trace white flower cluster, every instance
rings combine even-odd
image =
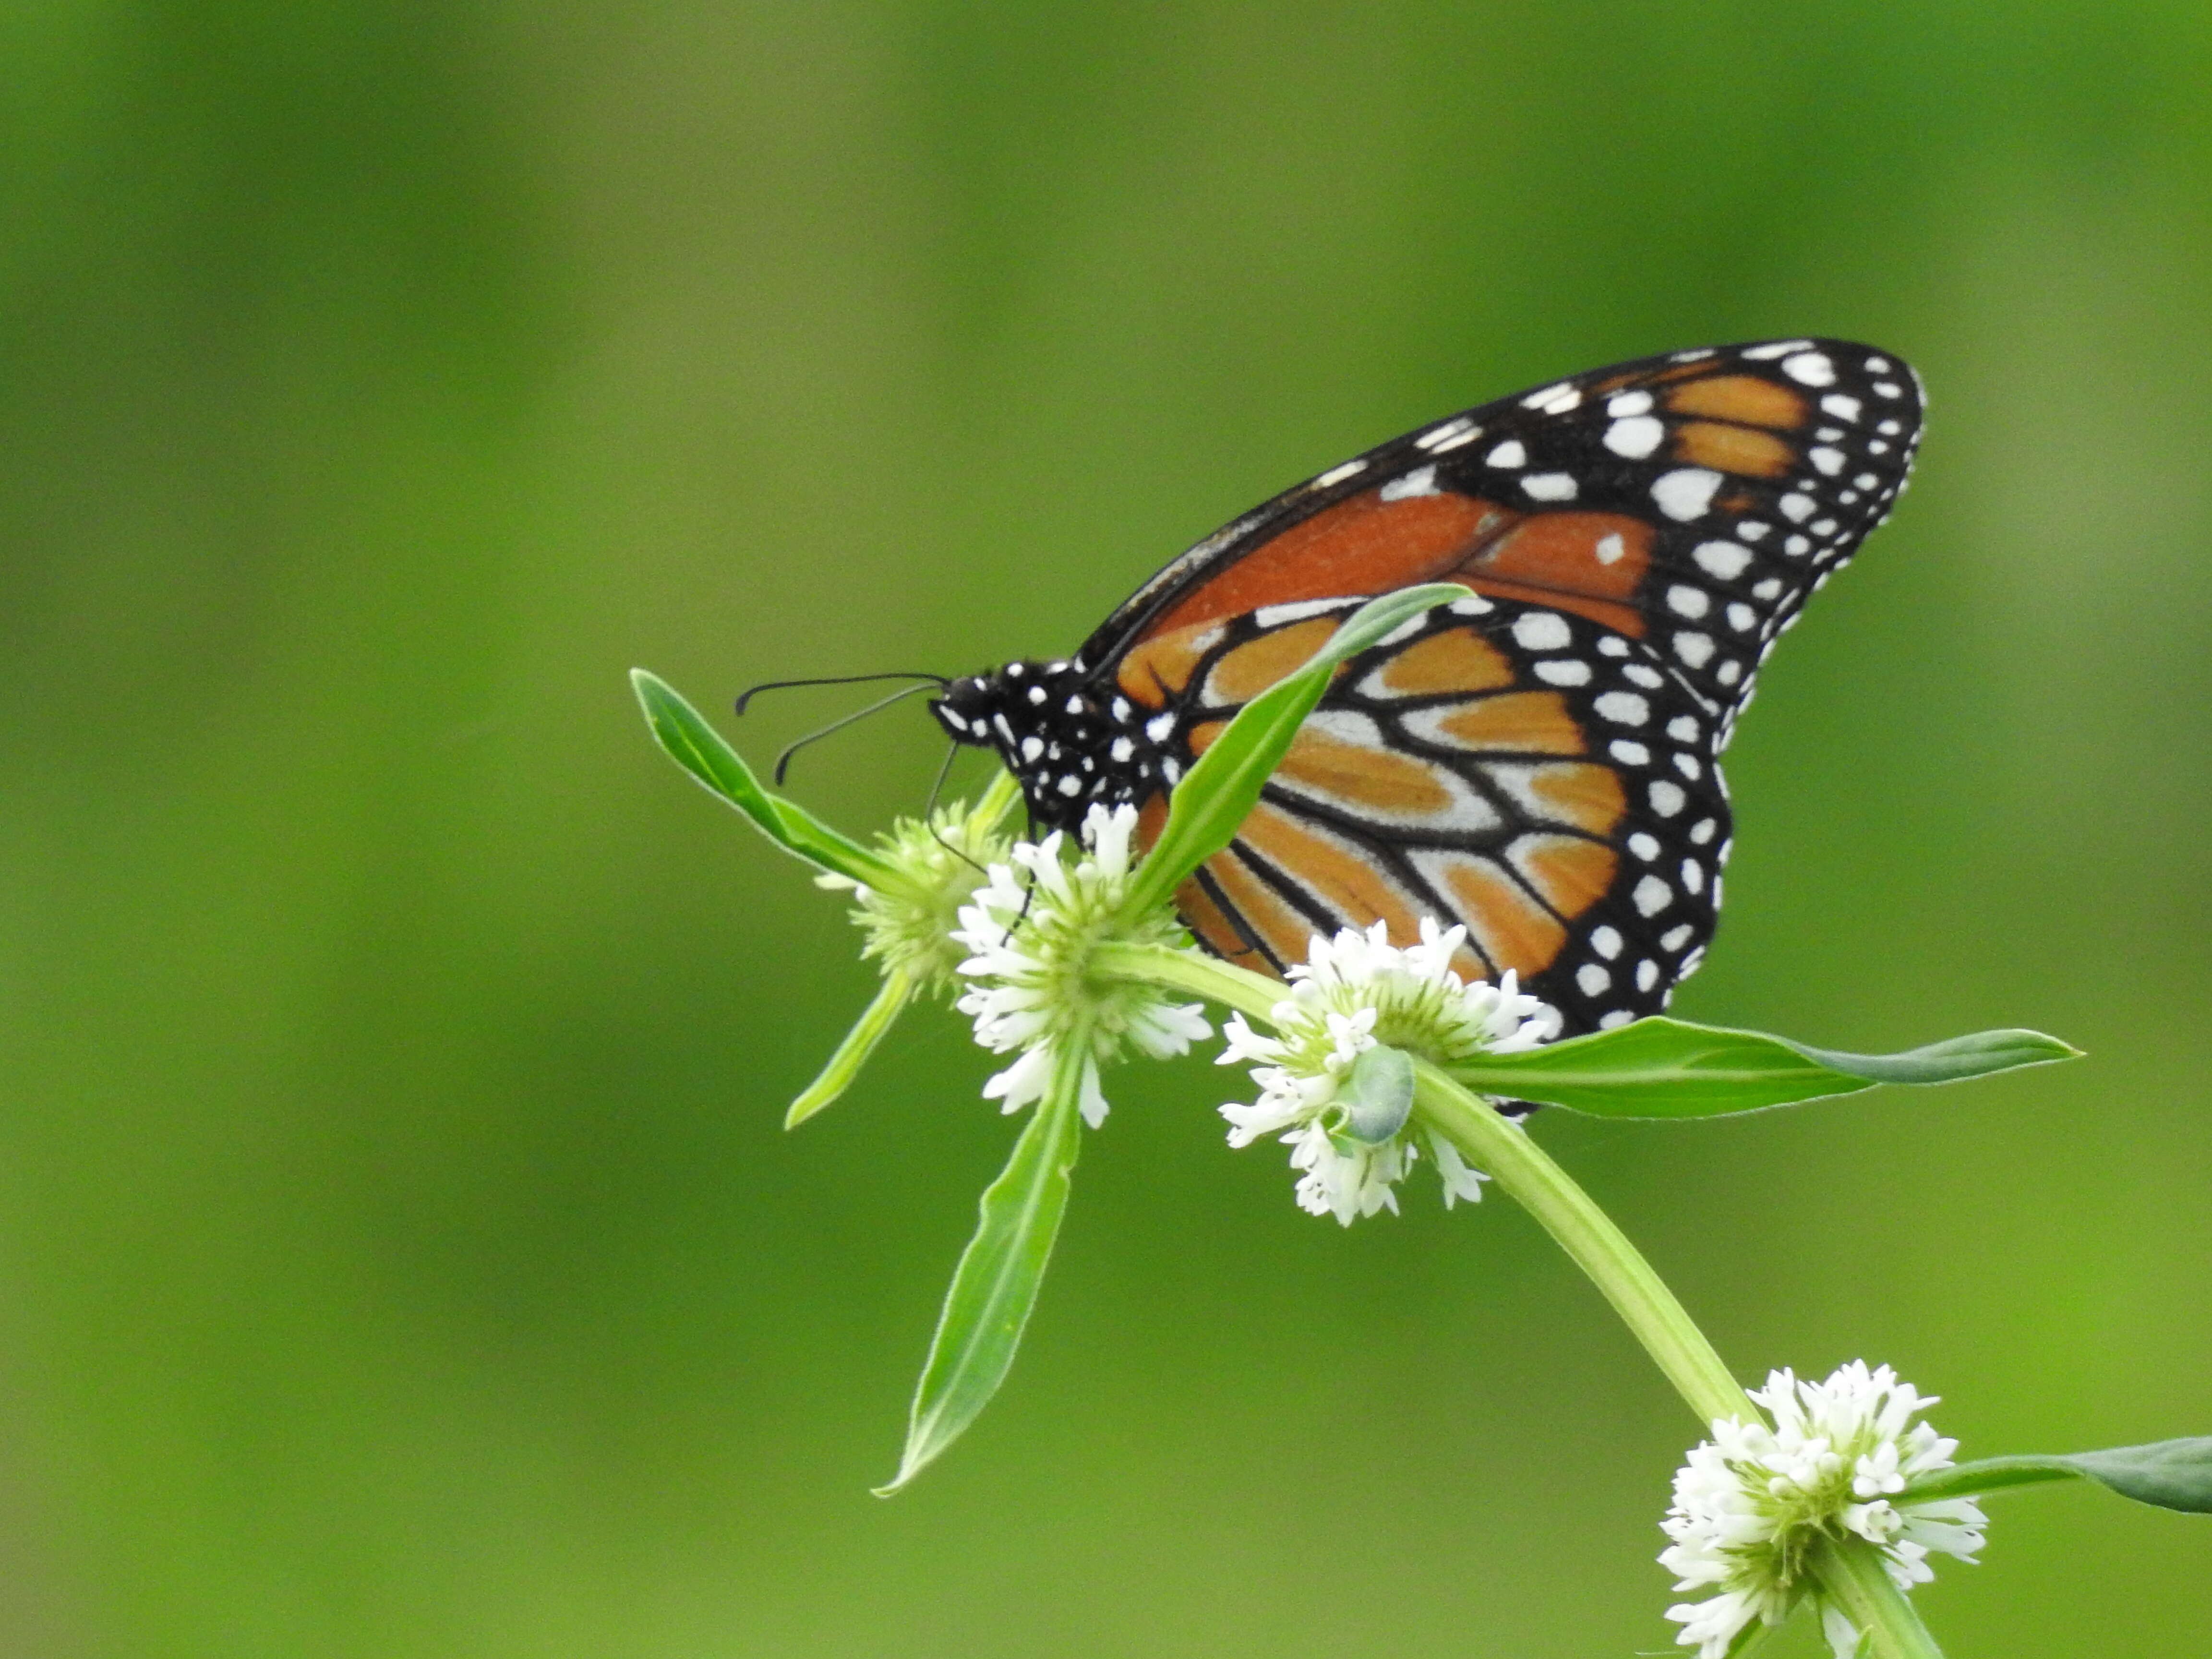
[[[878,961],[884,973],[904,972],[920,987],[939,988],[951,984],[961,955],[950,933],[957,915],[984,879],[983,865],[1006,854],[1006,845],[978,812],[957,804],[939,810],[926,821],[902,818],[878,841],[877,849],[896,878],[873,888],[841,872],[825,872],[814,878],[819,887],[851,891],[856,902],[851,918],[867,935],[862,955]]]
[[[1773,1426],[1733,1418],[1713,1422],[1713,1438],[1692,1450],[1674,1480],[1674,1501],[1662,1528],[1672,1541],[1657,1559],[1678,1577],[1677,1591],[1715,1588],[1717,1595],[1667,1610],[1703,1659],[1719,1659],[1753,1618],[1773,1625],[1814,1588],[1802,1571],[1805,1553],[1820,1538],[1855,1535],[1878,1547],[1892,1579],[1903,1589],[1933,1577],[1926,1557],[1937,1551],[1972,1562],[1986,1517],[1972,1500],[1954,1499],[1897,1504],[1891,1500],[1917,1477],[1950,1467],[1957,1443],[1912,1418],[1933,1403],[1885,1366],[1872,1370],[1856,1360],[1822,1382],[1799,1382],[1789,1370],[1777,1370],[1750,1397],[1772,1416]],[[1828,1638],[1839,1659],[1851,1659],[1859,1635],[1838,1608],[1821,1609]]]
[[[974,1018],[977,1042],[995,1053],[1022,1051],[1014,1063],[992,1078],[983,1091],[1011,1114],[1045,1094],[1059,1054],[1071,1042],[1084,1047],[1079,1103],[1084,1120],[1096,1129],[1109,1111],[1099,1082],[1099,1066],[1116,1057],[1126,1042],[1154,1058],[1176,1056],[1212,1033],[1200,1004],[1172,1005],[1150,987],[1095,975],[1091,953],[1103,943],[1175,944],[1183,940],[1180,928],[1167,915],[1131,921],[1121,915],[1131,872],[1130,843],[1138,817],[1134,807],[1093,805],[1082,825],[1087,854],[1069,864],[1058,831],[1038,844],[1018,843],[963,908],[951,937],[970,953],[957,971],[974,981],[956,1006]]]
[[[1408,1127],[1374,1143],[1348,1133],[1343,1089],[1360,1054],[1380,1044],[1445,1065],[1480,1052],[1507,1053],[1529,1048],[1556,1035],[1562,1023],[1555,1010],[1518,991],[1510,970],[1498,985],[1463,982],[1449,965],[1467,936],[1461,926],[1444,930],[1425,917],[1419,944],[1401,949],[1389,944],[1385,923],[1312,939],[1308,962],[1290,968],[1291,994],[1270,1012],[1278,1036],[1262,1036],[1234,1013],[1227,1022],[1222,1065],[1260,1060],[1250,1074],[1261,1091],[1257,1103],[1222,1106],[1234,1148],[1279,1130],[1300,1176],[1296,1190],[1300,1206],[1316,1215],[1334,1214],[1341,1224],[1396,1205],[1395,1184],[1410,1170],[1425,1144],[1439,1172],[1447,1206],[1458,1198],[1479,1200],[1483,1175],[1468,1166],[1449,1141]]]

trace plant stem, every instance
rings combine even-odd
[[[1754,1409],[1717,1352],[1667,1287],[1618,1227],[1525,1132],[1433,1066],[1416,1062],[1416,1100],[1429,1123],[1531,1212],[1593,1281],[1702,1421],[1730,1417],[1754,1418]]]
[[[1096,969],[1109,975],[1162,985],[1198,994],[1262,1020],[1267,1020],[1274,1006],[1287,995],[1287,988],[1280,981],[1194,952],[1157,945],[1108,945],[1098,948],[1092,959]]]
[[[1941,1651],[1909,1601],[1890,1577],[1875,1547],[1856,1536],[1822,1543],[1813,1554],[1810,1565],[1826,1591],[1860,1630],[1870,1633],[1875,1659],[1942,1659]]]
[[[973,815],[985,830],[996,830],[1006,816],[1021,800],[1019,781],[1012,771],[1001,770],[994,778],[978,801]]]
[[[1524,1131],[1437,1067],[1416,1062],[1416,1100],[1431,1125],[1533,1213],[1596,1285],[1703,1422],[1731,1416],[1754,1417],[1754,1409],[1703,1334],[1623,1233]],[[1101,948],[1094,960],[1098,969],[1196,993],[1264,1020],[1286,992],[1280,982],[1217,960],[1163,947],[1115,945]]]
[[[1704,1424],[1720,1418],[1764,1420],[1703,1333],[1623,1232],[1521,1127],[1434,1065],[1415,1060],[1416,1107],[1426,1122],[1533,1214],[1595,1285]],[[1855,1537],[1822,1546],[1812,1565],[1824,1590],[1871,1639],[1875,1659],[1942,1659],[1940,1650],[1872,1546]],[[1223,962],[1165,947],[1113,945],[1101,948],[1093,961],[1100,971],[1191,992],[1266,1021],[1285,992],[1279,982]]]

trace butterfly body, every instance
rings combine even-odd
[[[1236,520],[1170,564],[1114,612],[1074,655],[955,681],[933,708],[956,740],[994,748],[1021,781],[1032,817],[1043,827],[1073,828],[1092,804],[1137,804],[1152,834],[1180,776],[1243,702],[1303,663],[1366,598],[1417,582],[1457,581],[1470,593],[1344,664],[1234,842],[1184,884],[1177,901],[1195,936],[1221,955],[1279,975],[1314,933],[1386,921],[1395,940],[1410,942],[1424,914],[1468,925],[1462,974],[1492,980],[1510,969],[1578,1032],[1656,1012],[1700,957],[1716,918],[1730,823],[1718,762],[1759,664],[1810,595],[1881,520],[1905,483],[1921,420],[1911,371],[1881,352],[1843,342],[1795,340],[1700,349],[1601,369],[1437,422],[1335,467]]]

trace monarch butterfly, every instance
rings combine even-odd
[[[1067,659],[1024,661],[950,683],[930,708],[956,742],[994,749],[1018,780],[1035,823],[1073,829],[1093,804],[1137,804],[1143,845],[1164,821],[1167,793],[1243,703],[1309,659],[1365,599],[1413,582],[1456,581],[1470,592],[1342,665],[1231,846],[1203,866],[1176,896],[1193,935],[1220,956],[1280,975],[1316,933],[1384,921],[1394,942],[1412,944],[1424,914],[1466,924],[1462,977],[1494,980],[1507,970],[1563,1014],[1569,1034],[1609,1027],[1658,1010],[1699,961],[1716,922],[1731,822],[1718,760],[1765,657],[1809,597],[1883,519],[1905,481],[1922,424],[1918,378],[1898,359],[1861,344],[1808,337],[1694,349],[1599,368],[1430,424],[1323,471],[1201,540],[1142,586]]]

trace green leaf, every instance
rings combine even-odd
[[[1339,665],[1437,605],[1468,598],[1469,590],[1459,584],[1437,583],[1401,589],[1371,600],[1350,617],[1313,659],[1243,706],[1172,792],[1167,823],[1136,872],[1127,902],[1133,915],[1164,905],[1176,887],[1206,860],[1230,844],[1307,716],[1323,695]]]
[[[791,1103],[783,1126],[788,1130],[795,1127],[839,1098],[895,1022],[916,988],[913,978],[902,969],[893,969],[886,975],[877,995],[848,1032],[814,1082]]]
[[[1345,1131],[1358,1140],[1377,1146],[1391,1139],[1403,1127],[1413,1104],[1415,1078],[1412,1059],[1402,1050],[1379,1043],[1357,1055],[1339,1099],[1346,1112]]]
[[[1941,1041],[1917,1048],[1887,1055],[1868,1055],[1823,1049],[1781,1039],[1802,1054],[1829,1069],[1875,1084],[1930,1085],[1980,1077],[1999,1072],[2081,1057],[2082,1052],[2045,1034],[2021,1029],[1999,1029]]]
[[[796,804],[765,790],[743,759],[677,691],[647,671],[634,669],[632,683],[653,733],[667,753],[708,789],[739,811],[776,844],[804,860],[865,883],[878,885],[896,878],[887,864],[872,853],[817,820]]]
[[[1634,1118],[1692,1118],[1749,1111],[1863,1091],[1880,1084],[1940,1084],[2076,1057],[2080,1052],[2054,1038],[2026,1030],[1998,1030],[1956,1038],[1893,1055],[1860,1055],[1814,1048],[1764,1034],[1702,1026],[1664,1018],[1649,1018],[1621,1027],[1519,1054],[1487,1056],[1449,1069],[1451,1076],[1480,1093],[1560,1105],[1592,1115]]]
[[[904,1486],[961,1435],[996,1392],[1009,1368],[1035,1302],[1065,1208],[1080,1141],[1077,1102],[1084,1059],[1080,1044],[1065,1048],[1049,1091],[1034,1110],[1003,1172],[981,1195],[978,1228],[957,1265],[912,1406],[909,1427],[897,1474],[876,1494],[887,1497]]]
[[[2014,1487],[2078,1478],[2090,1479],[2123,1496],[2144,1504],[2183,1512],[2212,1514],[2212,1437],[2198,1437],[2067,1455],[2025,1455],[1993,1458],[1958,1465],[1912,1483],[1893,1501],[1899,1504],[1984,1494]]]

